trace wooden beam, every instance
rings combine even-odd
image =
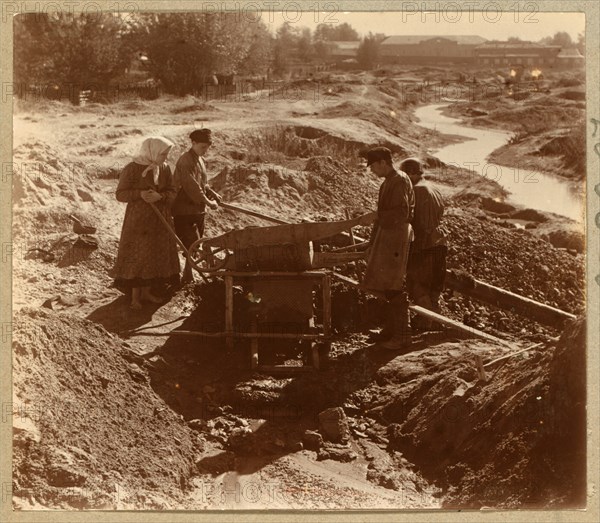
[[[167,332],[157,332],[145,331],[132,333],[132,335],[143,336],[169,336],[174,335],[210,338],[234,338],[257,339],[281,339],[304,340],[314,341],[327,339],[325,335],[321,334],[304,334],[282,333],[240,332],[234,331],[214,332],[210,332],[183,330],[175,330]]]
[[[519,295],[501,288],[493,286],[472,278],[461,277],[450,270],[446,273],[446,287],[472,298],[521,315],[537,322],[554,327],[560,328],[565,321],[575,319],[575,315],[556,308]]]
[[[410,305],[409,309],[421,316],[441,324],[460,331],[491,342],[503,345],[507,347],[514,348],[514,344],[502,339],[486,333],[472,327],[467,326],[462,323],[416,305]]]

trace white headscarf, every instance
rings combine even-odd
[[[139,152],[133,159],[135,163],[148,166],[142,173],[142,177],[144,177],[150,172],[152,173],[154,184],[158,184],[159,170],[160,165],[156,162],[159,155],[174,146],[174,143],[167,139],[166,138],[157,136],[158,137],[149,137],[144,140],[142,144]]]

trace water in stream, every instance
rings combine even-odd
[[[418,108],[415,112],[421,126],[445,134],[464,136],[466,141],[446,146],[435,152],[435,156],[446,164],[458,166],[495,181],[510,193],[507,202],[538,210],[556,213],[580,222],[584,221],[584,207],[583,188],[572,182],[548,175],[524,169],[502,166],[487,161],[489,154],[506,143],[512,134],[503,131],[478,129],[461,125],[460,120],[442,115],[441,111],[448,104],[434,104]]]

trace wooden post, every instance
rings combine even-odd
[[[233,328],[233,277],[229,275],[224,276],[225,286],[225,321],[226,343],[227,349],[232,349],[234,345]]]
[[[322,280],[323,305],[323,309],[322,313],[323,317],[323,333],[326,338],[331,335],[331,282],[329,274],[325,273],[324,272]]]
[[[349,233],[352,246],[353,245],[356,243],[353,231],[351,226]],[[347,220],[350,220],[350,213],[348,208],[346,208],[345,211],[345,215]]]

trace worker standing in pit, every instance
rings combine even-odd
[[[208,184],[206,168],[203,157],[212,143],[211,133],[210,129],[197,129],[190,134],[191,148],[180,156],[177,162],[174,174],[174,182],[177,189],[177,195],[172,207],[172,211],[176,233],[184,245],[188,250],[194,242],[203,237],[204,233],[206,206],[216,209],[221,201],[221,196],[214,191]],[[186,261],[182,279],[182,283],[188,283],[193,281],[192,266]]]
[[[410,346],[412,340],[411,336],[407,294],[405,290],[405,279],[408,254],[413,235],[410,223],[413,217],[415,201],[411,183],[407,175],[394,169],[390,149],[383,147],[376,147],[367,152],[367,164],[373,173],[384,180],[380,187],[377,208],[377,216],[372,232],[368,252],[368,261],[362,286],[370,292],[386,299],[387,317],[386,325],[380,335],[381,347],[390,350],[400,350]]]
[[[415,304],[436,312],[440,312],[439,298],[444,287],[446,268],[447,240],[440,224],[444,211],[444,200],[440,192],[423,179],[424,170],[421,161],[416,158],[406,158],[400,165],[400,169],[408,175],[413,186],[415,197],[415,205],[414,216],[411,223],[414,231],[414,240],[411,245],[408,262],[407,273],[407,286],[410,299]],[[412,326],[427,329],[431,327],[431,321],[419,317],[419,323]]]

